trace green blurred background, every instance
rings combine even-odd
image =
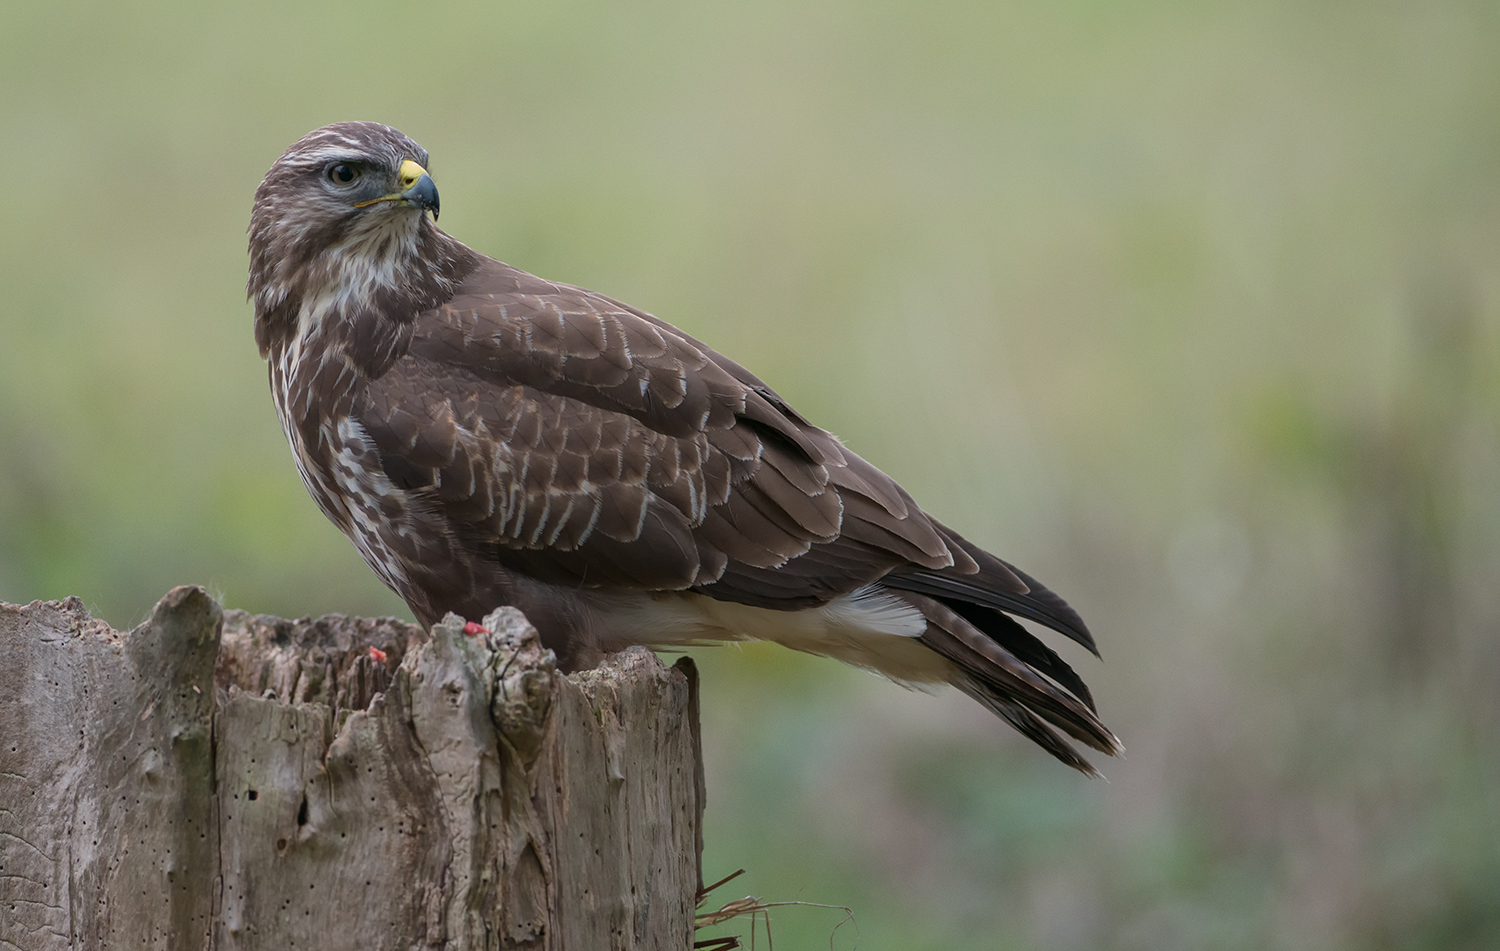
[[[450,233],[517,266],[631,301],[715,344],[899,479],[930,511],[1062,591],[1094,626],[1106,663],[1071,653],[1130,752],[1092,783],[1050,761],[963,697],[910,693],[832,663],[763,647],[703,651],[709,789],[706,875],[749,870],[722,894],[850,905],[857,919],[832,936],[836,949],[1500,948],[1500,9],[1493,3],[1434,0],[1279,3],[570,3],[368,4],[4,3],[0,5],[0,112],[6,179],[0,249],[0,599],[80,597],[117,627],[134,625],[172,584],[205,583],[230,606],[283,614],[405,612],[304,494],[278,428],[244,300],[244,230],[255,184],[287,144],[321,123],[365,117],[397,125],[430,150]],[[772,915],[777,948],[826,948],[841,912],[785,907]]]

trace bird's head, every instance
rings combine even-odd
[[[317,129],[298,140],[276,161],[257,189],[249,229],[250,270],[248,292],[257,310],[257,338],[262,338],[261,324],[276,319],[276,311],[297,310],[309,298],[356,299],[412,283],[421,276],[405,272],[441,239],[435,223],[439,208],[438,190],[426,169],[429,153],[411,139],[392,127],[372,122],[343,122]]]

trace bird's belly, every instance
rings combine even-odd
[[[771,641],[796,650],[829,657],[882,674],[899,683],[916,686],[946,682],[953,674],[952,664],[919,641],[927,621],[906,603],[872,587],[809,609],[782,611],[719,600],[698,593],[600,594],[589,615],[598,650],[607,653],[630,645],[665,646],[750,639]]]
[[[322,513],[348,537],[364,560],[386,585],[408,601],[408,575],[403,554],[391,540],[401,535],[401,525],[408,520],[404,493],[392,484],[379,465],[377,453],[347,438],[349,428],[358,424],[346,419],[342,425],[329,423],[320,445],[322,452],[311,451],[295,427],[286,430],[301,481]]]

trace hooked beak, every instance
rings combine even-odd
[[[411,160],[404,160],[400,168],[400,183],[402,190],[367,201],[356,203],[355,207],[366,207],[380,202],[395,201],[416,206],[422,210],[432,212],[434,221],[438,219],[440,205],[438,192],[432,178],[421,165]]]

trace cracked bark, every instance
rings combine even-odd
[[[318,949],[689,949],[701,848],[702,787],[694,669],[685,658],[669,670],[645,650],[626,651],[596,669],[563,677],[520,612],[501,608],[471,638],[454,617],[427,633],[398,621],[330,617],[298,622],[223,611],[199,588],[177,588],[164,597],[145,624],[125,635],[90,617],[77,599],[0,610],[0,948]]]

